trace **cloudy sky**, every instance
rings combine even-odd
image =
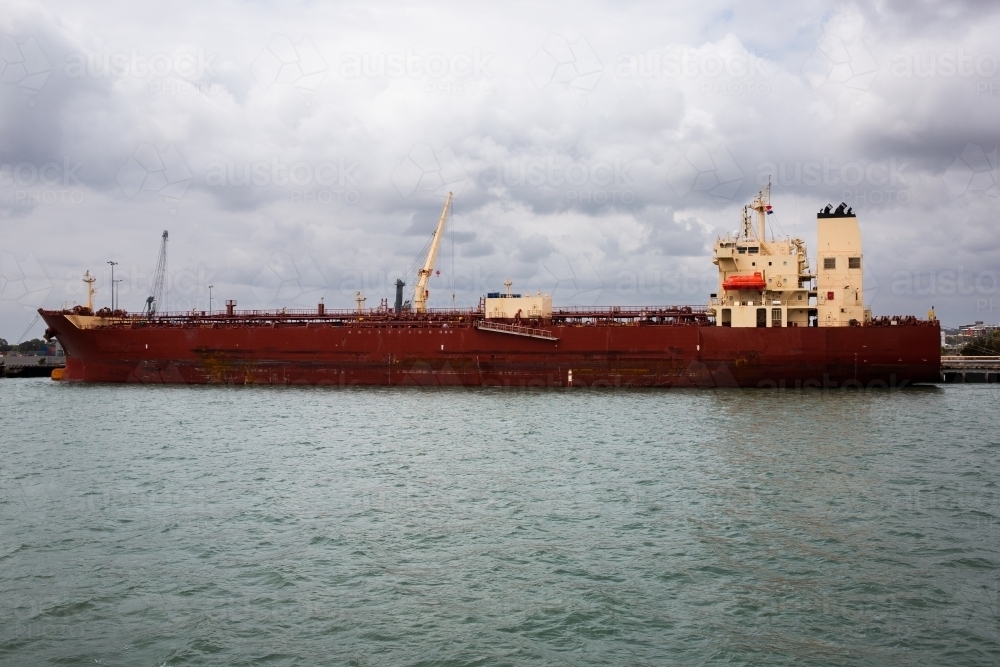
[[[1000,5],[987,1],[835,3],[818,2],[580,3],[429,3],[421,7],[372,3],[73,3],[0,1],[0,336],[13,341],[43,331],[37,323],[25,333],[38,307],[81,302],[83,270],[98,275],[99,306],[110,300],[110,261],[116,261],[121,306],[138,310],[146,297],[162,231],[169,230],[168,303],[172,309],[206,308],[235,298],[241,307],[352,307],[358,289],[376,306],[424,248],[449,190],[457,196],[431,290],[431,306],[470,305],[510,277],[517,289],[551,291],[557,304],[702,304],[716,285],[710,246],[717,235],[738,228],[741,207],[771,178],[774,233],[814,240],[816,210],[844,200],[858,211],[864,241],[867,297],[877,314],[924,313],[933,304],[946,324],[1000,320],[1000,210],[997,197],[1000,102]]]

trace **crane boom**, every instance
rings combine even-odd
[[[164,230],[161,237],[161,243],[156,268],[154,271],[150,297],[147,298],[143,313],[148,316],[152,316],[164,305],[165,297],[165,276],[167,259],[166,254],[168,235],[167,230]]]
[[[433,270],[442,237],[448,210],[452,201],[453,193],[449,192],[423,267],[418,273],[418,279],[415,288],[413,302],[415,311],[419,313],[426,313],[426,305],[429,294],[427,287],[428,282]]]

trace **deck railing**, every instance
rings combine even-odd
[[[478,320],[475,327],[480,330],[541,339],[545,340],[554,341],[559,340],[552,333],[544,329],[525,327],[521,326],[483,320]]]
[[[476,308],[444,308],[428,309],[423,313],[407,311],[397,314],[392,309],[374,308],[360,311],[356,309],[325,309],[321,314],[319,309],[235,310],[231,316],[225,310],[173,312],[156,313],[152,316],[140,313],[98,311],[96,315],[112,326],[135,325],[143,326],[214,325],[247,325],[255,322],[283,324],[334,323],[390,324],[395,325],[445,323],[471,325],[487,319],[484,312]],[[706,306],[596,306],[592,307],[571,307],[554,309],[550,317],[540,319],[556,324],[673,324],[706,325],[714,322]],[[910,316],[884,316],[852,325],[848,322],[820,323],[820,327],[837,326],[929,326],[937,323]],[[525,318],[514,325],[532,322],[532,318]],[[74,314],[73,310],[45,311]]]

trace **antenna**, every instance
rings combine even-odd
[[[455,214],[453,205],[452,210],[452,219],[453,221],[451,229],[452,233],[451,246],[451,269],[450,278],[452,285],[452,309],[454,310],[456,306],[455,301],[456,301],[455,284],[455,224],[454,220]]]
[[[87,286],[87,297],[86,308],[92,312],[94,308],[94,300],[93,298],[97,291],[93,286],[96,280],[96,277],[90,275],[89,270],[87,270],[82,280]]]
[[[765,241],[766,223],[767,216],[770,211],[770,191],[771,187],[770,176],[763,192],[762,203],[764,207],[764,210],[758,212],[758,219],[760,239],[761,241]],[[772,241],[773,239],[773,229],[772,231]]]
[[[765,187],[756,195],[749,206],[744,208],[744,230],[747,237],[749,237],[752,226],[749,213],[750,209],[756,213],[757,223],[756,237],[759,242],[765,242],[766,225],[765,221],[770,208],[770,179]]]
[[[154,315],[165,301],[166,294],[165,287],[165,275],[167,260],[166,252],[168,237],[168,231],[164,230],[162,234],[161,242],[157,264],[154,272],[151,293],[147,298],[144,310],[144,314],[148,316]]]

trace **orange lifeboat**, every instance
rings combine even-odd
[[[760,272],[755,272],[752,276],[746,275],[739,275],[728,277],[724,282],[722,287],[726,290],[763,290],[766,286],[766,282]]]

